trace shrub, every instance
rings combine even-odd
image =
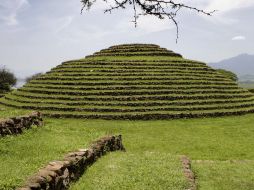
[[[0,83],[0,92],[3,92],[1,93],[8,91],[12,90],[11,89],[9,84],[7,83]]]
[[[10,90],[10,87],[15,85],[17,81],[17,79],[14,74],[5,68],[1,68],[3,69],[0,69],[0,89],[2,90],[6,90],[6,91]]]

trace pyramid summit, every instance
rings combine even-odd
[[[55,117],[68,117],[94,119],[98,118],[105,119],[161,119],[182,118],[205,117],[231,115],[235,115],[254,112],[254,98],[252,94],[246,90],[239,88],[235,82],[201,62],[185,59],[179,54],[152,44],[125,44],[110,47],[95,53],[82,59],[64,62],[45,74],[36,79],[31,81],[23,87],[5,96],[5,98],[0,100],[2,104],[19,108],[39,110],[48,116]]]
[[[94,55],[87,56],[87,58],[91,57],[106,56],[164,56],[179,57],[183,57],[179,54],[175,53],[172,51],[168,50],[165,48],[161,48],[160,46],[152,44],[124,44],[122,45],[112,46],[107,49],[104,49],[100,51],[93,54]]]

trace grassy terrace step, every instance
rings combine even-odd
[[[124,106],[110,106],[112,107],[104,106],[95,106],[91,107],[83,106],[71,106],[63,105],[41,104],[43,105],[37,104],[21,103],[17,101],[15,101],[1,100],[2,103],[7,105],[11,105],[17,107],[26,109],[45,110],[66,111],[73,111],[94,112],[119,112],[123,113],[134,112],[141,112],[162,111],[188,111],[207,110],[228,109],[234,109],[243,108],[254,107],[254,100],[253,102],[237,104],[236,103],[226,104],[203,105],[181,106],[168,106],[166,105],[162,106],[140,107],[133,108],[133,107],[128,106],[122,107]]]
[[[71,71],[90,71],[96,72],[94,71],[107,72],[116,72],[120,71],[131,72],[135,71],[138,72],[160,72],[164,70],[166,71],[164,72],[179,71],[186,71],[186,70],[198,72],[198,71],[202,72],[207,71],[215,72],[215,70],[211,68],[205,67],[183,67],[179,66],[164,68],[148,68],[144,66],[143,67],[139,67],[139,69],[134,68],[130,66],[122,66],[122,68],[115,68],[112,70],[113,69],[109,67],[107,68],[86,67],[81,68],[83,67],[81,66],[77,67],[73,66],[75,67],[64,67],[66,68],[60,67],[56,67],[51,70],[52,71],[58,71],[62,70]],[[216,72],[217,74],[219,73],[217,72]]]
[[[5,93],[0,93],[0,98],[5,96]]]
[[[216,110],[210,111],[202,110],[204,111],[180,112],[152,112],[146,113],[148,112],[127,113],[117,113],[111,114],[107,113],[95,114],[79,112],[64,112],[56,111],[58,112],[48,111],[44,111],[44,115],[49,117],[60,118],[73,118],[94,119],[105,119],[109,120],[113,119],[115,120],[122,119],[137,120],[141,120],[162,119],[172,119],[185,118],[216,117],[226,116],[233,115],[241,115],[249,113],[254,113],[254,109],[252,108],[238,108],[240,109],[228,110]]]
[[[185,71],[179,70],[173,70],[170,72],[166,73],[164,72],[160,73],[151,71],[149,72],[128,72],[122,73],[124,72],[119,73],[115,73],[109,72],[109,73],[93,71],[82,71],[64,70],[60,70],[56,69],[58,70],[53,70],[49,72],[47,72],[47,75],[53,75],[57,76],[61,75],[66,76],[171,76],[177,75],[181,76],[184,75],[189,76],[187,75],[198,76],[207,75],[212,76],[216,76],[220,78],[225,78],[224,76],[219,73],[212,72],[202,71],[201,72],[184,70]]]
[[[225,80],[225,77],[221,76],[222,75],[210,74],[201,74],[197,73],[197,74],[186,73],[184,74],[180,73],[164,74],[166,73],[161,74],[157,74],[149,73],[151,74],[141,73],[143,74],[135,73],[129,74],[123,73],[125,74],[120,73],[116,74],[110,73],[97,73],[97,74],[92,72],[88,74],[78,73],[64,73],[57,72],[59,73],[49,73],[48,72],[47,77],[52,78],[58,78],[62,77],[69,78],[73,77],[74,78],[80,77],[81,78],[106,78],[104,79],[110,78],[108,79],[115,78],[132,78],[136,77],[141,78],[155,78],[178,77],[191,77],[189,78],[198,77],[206,77],[218,79]],[[41,79],[45,78],[45,76],[44,77],[40,77]]]
[[[98,86],[119,85],[152,85],[150,86],[159,85],[233,85],[235,84],[236,86],[236,83],[232,81],[213,81],[195,80],[190,81],[182,80],[184,81],[179,80],[171,81],[146,81],[145,80],[141,81],[121,81],[123,82],[115,81],[109,81],[111,82],[103,81],[94,81],[90,82],[84,81],[69,81],[51,80],[34,80],[29,83],[38,84],[47,84],[66,85],[77,85],[94,86],[98,85]]]
[[[36,98],[38,97],[32,98],[28,98],[20,96],[14,94],[10,94],[5,97],[6,100],[14,101],[22,103],[39,103],[52,104],[69,105],[74,106],[79,105],[79,106],[83,105],[90,106],[130,106],[134,107],[143,106],[145,107],[150,106],[159,106],[170,105],[174,106],[195,105],[203,105],[218,104],[239,103],[245,103],[252,102],[254,101],[254,97],[246,98],[240,98],[242,99],[237,98],[233,98],[229,100],[220,99],[208,100],[182,100],[170,101],[166,100],[156,101],[131,101],[127,102],[119,101],[112,101],[108,102],[104,101],[69,101],[57,100],[53,99],[53,100],[42,98]]]
[[[121,48],[115,48],[103,49],[98,52],[105,53],[117,53],[122,52],[120,53],[133,52],[152,52],[150,51],[155,52],[155,51],[164,52],[169,52],[174,53],[170,50],[165,49],[167,48],[152,48],[154,47],[147,48],[144,47],[140,48],[125,48],[119,49]]]
[[[177,94],[181,95],[194,94],[222,94],[249,94],[249,92],[247,91],[243,91],[242,89],[228,90],[222,90],[224,89],[218,90],[210,89],[204,90],[206,89],[200,90],[173,90],[175,89],[169,90],[131,90],[133,91],[125,90],[119,90],[101,91],[95,90],[97,91],[92,91],[86,92],[88,91],[74,90],[62,90],[60,91],[56,89],[50,89],[40,88],[42,89],[29,87],[25,87],[20,89],[17,91],[28,92],[36,93],[49,94],[58,94],[77,95],[81,95],[88,96],[95,95],[93,96],[108,95],[112,96],[131,95],[164,95]]]
[[[179,54],[170,52],[134,52],[118,53],[103,53],[99,52],[93,55],[86,56],[86,58],[96,57],[101,56],[128,56],[126,57],[131,56],[162,56],[179,57],[183,57]]]
[[[254,106],[254,102],[250,103],[238,104],[231,104],[221,105],[221,104],[198,106],[177,106],[179,107],[166,106],[166,105],[162,107],[160,106],[148,107],[150,108],[144,107],[133,108],[131,107],[118,107],[120,106],[112,107],[92,107],[68,106],[64,105],[60,106],[57,106],[49,104],[38,105],[30,104],[26,104],[14,101],[8,101],[2,100],[1,103],[15,107],[26,109],[44,110],[67,111],[72,111],[92,113],[102,113],[106,112],[109,113],[113,112],[124,113],[138,112],[138,113],[142,112],[149,113],[149,112],[164,111],[172,112],[179,111],[184,112],[188,111],[190,112],[202,110],[204,111],[207,110],[215,110],[222,109],[226,110],[228,109],[232,110],[233,109],[246,108],[250,108]]]
[[[180,73],[185,74],[204,74],[217,75],[219,74],[221,77],[221,74],[217,73],[216,71],[216,73],[212,70],[191,70],[183,69],[185,70],[180,69],[176,69],[158,70],[146,70],[132,71],[128,71],[120,69],[114,70],[114,72],[111,70],[106,69],[98,70],[92,70],[74,69],[54,69],[49,72],[45,73],[48,74],[56,74],[60,73],[64,74],[66,73],[73,74],[77,73],[82,74],[84,74],[84,76],[88,75],[115,75],[113,74],[118,75],[124,74],[125,75],[132,73],[133,74],[138,74],[141,76],[145,74],[168,74]]]
[[[254,93],[254,89],[247,89],[252,93]]]
[[[173,69],[171,68],[180,69],[203,69],[207,70],[208,69],[213,70],[213,69],[200,64],[195,65],[181,64],[171,64],[170,66],[166,65],[158,65],[160,66],[154,65],[96,65],[90,66],[92,65],[76,64],[78,65],[72,64],[74,65],[60,65],[54,68],[53,70],[56,69],[67,69],[65,68],[71,69],[75,68],[90,69],[128,69],[134,70],[145,69],[151,69],[149,70],[156,69]]]
[[[114,56],[119,54],[123,55],[127,54],[131,54],[132,56],[132,54],[137,55],[143,54],[147,55],[146,54],[150,55],[157,54],[165,54],[174,55],[171,57],[175,57],[175,53],[174,52],[163,49],[143,49],[139,51],[138,49],[129,49],[130,50],[128,51],[119,50],[115,50],[107,49],[109,50],[104,50],[97,52],[96,52],[92,55],[102,55],[100,54],[108,55],[112,55]],[[129,50],[127,49],[124,50]]]
[[[66,69],[58,68],[52,69],[52,72],[74,72],[98,73],[98,72],[103,73],[131,73],[129,72],[136,73],[147,73],[152,71],[154,73],[166,73],[177,72],[181,73],[181,71],[192,72],[200,72],[200,73],[208,71],[210,75],[211,73],[212,75],[213,70],[209,68],[201,68],[203,69],[197,68],[189,68],[189,69],[184,67],[184,68],[181,69],[177,68],[158,69],[151,70],[146,68],[137,70],[135,69],[113,69],[115,70],[109,69],[103,69],[81,68],[64,68]],[[217,72],[213,74],[218,74]]]
[[[173,52],[167,51],[163,51],[158,50],[154,51],[150,51],[136,52],[138,51],[130,52],[121,52],[123,51],[115,52],[96,52],[92,55],[91,55],[87,57],[93,56],[91,57],[102,56],[161,56],[178,57],[182,57],[181,55]]]
[[[58,85],[30,83],[23,86],[26,87],[40,88],[55,89],[63,89],[76,90],[84,90],[88,91],[93,90],[147,90],[145,89],[153,90],[157,89],[158,90],[187,90],[187,89],[191,90],[196,89],[196,90],[201,89],[206,89],[221,90],[219,89],[228,90],[240,90],[238,89],[240,88],[235,85],[225,85],[227,86],[221,85],[176,85],[178,86],[170,85],[165,85],[147,86],[143,85],[133,86],[128,85],[126,86],[92,86],[88,87],[81,85]]]
[[[120,57],[114,57],[110,58],[106,57],[107,58],[97,58],[85,59],[71,60],[63,62],[62,61],[62,65],[81,64],[105,64],[114,64],[112,65],[119,64],[124,64],[122,65],[128,64],[132,65],[135,64],[139,65],[140,64],[154,64],[173,63],[179,63],[198,64],[207,65],[203,62],[202,62],[194,60],[186,59],[175,57],[171,58],[171,57],[166,58],[164,56],[162,60],[160,57],[156,57],[156,59],[153,58],[155,57],[145,57],[145,59],[140,59],[140,57],[136,57],[132,58],[124,59],[124,57],[118,58]]]
[[[164,62],[165,63],[157,62],[147,62],[149,63],[141,62],[132,62],[128,63],[124,62],[108,62],[104,61],[106,62],[93,62],[89,63],[81,62],[65,63],[58,66],[59,67],[78,66],[87,66],[91,67],[98,66],[112,66],[110,67],[119,66],[131,66],[136,67],[134,66],[141,67],[147,66],[152,67],[165,67],[178,66],[182,66],[191,67],[196,66],[198,67],[205,66],[205,64],[196,62],[184,62],[180,61]]]
[[[153,47],[158,48],[161,46],[154,44],[146,44],[135,43],[131,44],[124,44],[114,45],[108,48],[111,49],[126,48],[135,48],[142,47],[140,48],[144,47],[142,48],[149,47]]]
[[[210,94],[205,94],[185,95],[174,94],[170,95],[153,95],[133,96],[82,96],[72,96],[66,95],[44,94],[27,92],[17,91],[19,92],[14,92],[15,95],[30,98],[40,98],[51,99],[68,100],[72,100],[77,101],[81,100],[85,101],[127,101],[148,100],[196,100],[217,99],[222,99],[241,98],[249,98],[253,97],[252,94],[248,93],[240,94]]]
[[[37,78],[36,80],[52,80],[71,81],[115,81],[140,81],[144,80],[149,81],[147,80],[154,81],[162,81],[189,80],[189,81],[196,80],[201,80],[220,81],[232,81],[231,79],[225,78],[220,78],[203,75],[198,77],[199,76],[169,76],[163,77],[165,76],[159,77],[142,76],[140,77],[117,77],[119,76],[113,77],[114,76],[108,77],[100,77],[102,76],[96,77],[82,77],[60,76],[52,76],[48,75],[46,76]]]
[[[150,48],[148,47],[154,48],[158,48],[161,46],[154,44],[146,44],[134,43],[132,44],[122,44],[110,46],[109,49],[113,49],[124,48],[147,48],[145,47]]]

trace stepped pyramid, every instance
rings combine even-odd
[[[159,119],[182,118],[235,115],[254,112],[254,98],[251,93],[237,86],[236,82],[232,81],[213,69],[201,62],[185,59],[181,55],[152,44],[128,44],[115,46],[105,49],[79,60],[74,60],[65,62],[38,78],[30,82],[20,89],[5,96],[5,98],[0,100],[2,104],[15,107],[28,109],[41,110],[45,115],[54,117],[92,118],[111,119]]]

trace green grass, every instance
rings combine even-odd
[[[46,119],[45,126],[31,129],[33,130],[26,130],[24,134],[17,136],[9,136],[0,139],[0,189],[12,189],[24,183],[24,180],[29,176],[35,173],[40,168],[46,165],[50,161],[60,159],[67,153],[75,150],[79,148],[86,148],[91,141],[104,135],[104,132],[86,128],[86,121],[74,120],[59,120],[55,121]]]
[[[225,190],[240,189],[250,189],[254,187],[253,176],[253,162],[248,162],[242,165],[236,165],[236,168],[230,166],[225,160],[233,160],[254,159],[254,154],[253,150],[254,140],[253,115],[249,115],[238,117],[229,117],[213,119],[202,119],[165,121],[135,122],[123,122],[119,121],[113,124],[109,128],[107,122],[95,121],[97,130],[105,130],[114,133],[122,133],[124,138],[124,143],[127,149],[127,155],[117,154],[112,154],[103,158],[100,162],[89,169],[86,174],[72,189],[78,189],[84,187],[88,187],[88,189],[97,189],[97,187],[105,187],[105,189],[114,189],[120,180],[122,189],[154,189],[153,184],[150,188],[146,186],[147,181],[144,180],[143,186],[138,183],[134,184],[132,180],[139,180],[139,171],[143,172],[152,168],[162,171],[165,167],[157,168],[159,163],[152,164],[139,162],[141,166],[135,166],[140,158],[140,153],[152,152],[157,154],[157,159],[163,158],[163,154],[169,154],[174,155],[185,154],[194,160],[216,160],[214,166],[217,170],[210,171],[212,169],[203,165],[197,165],[194,161],[193,168],[198,179],[199,189],[203,190],[212,189],[221,189]],[[125,169],[129,162],[129,166],[138,167],[134,172],[132,167],[128,168],[130,172],[129,174]],[[137,156],[136,160],[128,156],[128,154],[133,154]],[[167,185],[157,189],[172,189]],[[150,180],[149,172],[143,177]],[[172,175],[165,174],[170,182]],[[109,169],[113,164],[118,170]],[[217,179],[219,184],[213,185],[213,181],[215,184]],[[185,189],[183,188],[178,188],[175,185],[175,189]],[[153,175],[157,177],[156,170]],[[150,162],[155,162],[152,157]],[[100,172],[106,175],[97,174]],[[169,162],[169,167],[172,167]],[[131,188],[128,186],[133,185]]]
[[[116,120],[110,121],[100,120],[52,119],[46,118],[44,127],[31,129],[18,136],[9,136],[0,139],[0,189],[11,189],[23,183],[27,177],[31,175],[50,161],[60,159],[68,152],[87,147],[90,141],[107,134],[122,134],[127,152],[112,153],[104,157],[88,169],[86,173],[72,189],[186,189],[186,180],[183,175],[181,163],[178,155],[186,155],[193,160],[193,169],[196,175],[200,190],[215,189],[251,189],[254,184],[253,180],[254,136],[254,114],[244,116],[185,120],[141,121],[122,121]],[[252,95],[245,90],[239,89],[235,82],[225,79],[217,72],[203,63],[184,59],[179,57],[153,56],[100,56],[66,62],[52,70],[42,77],[32,81],[21,90],[15,91],[5,99],[1,99],[2,103],[12,106],[45,110],[43,113],[53,116],[63,117],[104,118],[110,119],[114,118],[143,119],[183,117],[202,117],[253,112]],[[118,55],[149,55],[149,48],[156,50],[157,46],[129,45],[127,46],[115,46],[105,55],[109,55],[113,52],[120,52]],[[17,110],[0,106],[0,117],[9,117],[29,113],[30,111]],[[144,48],[144,52],[137,54],[135,47]],[[127,109],[134,103],[142,103],[132,109]],[[171,102],[170,106],[160,104],[167,101]],[[155,105],[143,105],[144,102],[150,103],[154,101]],[[85,103],[90,103],[95,105],[87,104],[78,105],[79,101]],[[122,49],[131,53],[121,53]],[[208,160],[208,162],[200,162],[196,160]],[[147,111],[146,107],[154,109]],[[251,160],[247,162],[240,162],[243,160]],[[99,108],[103,112],[97,113]],[[229,160],[236,160],[232,164]],[[190,105],[183,102],[192,102]],[[116,105],[121,101],[122,105]],[[62,100],[66,104],[61,104]],[[124,107],[124,111],[120,112]]]
[[[161,189],[181,189],[186,183],[180,175],[180,163],[177,155],[187,155],[193,160],[215,160],[214,166],[216,171],[208,165],[193,163],[193,168],[198,178],[198,182],[200,189],[206,190],[209,185],[219,176],[226,179],[226,182],[220,182],[217,189],[241,189],[241,184],[248,184],[251,188],[254,184],[251,175],[247,177],[245,176],[253,173],[253,162],[244,163],[245,165],[236,164],[236,168],[230,166],[226,160],[253,160],[254,156],[253,145],[254,147],[254,114],[244,116],[234,117],[182,120],[148,121],[116,121],[94,120],[56,119],[46,119],[44,127],[31,129],[21,135],[13,137],[7,137],[0,139],[0,189],[9,189],[15,187],[23,182],[27,177],[35,172],[50,161],[62,158],[67,152],[81,148],[87,147],[90,141],[106,134],[122,134],[124,144],[127,150],[127,153],[113,153],[106,156],[88,170],[84,177],[72,188],[87,187],[94,189],[91,187],[106,187],[103,189],[114,189],[121,182],[121,189],[152,189],[157,186]],[[13,108],[5,108],[6,110],[14,113]],[[6,116],[7,113],[1,112],[1,116]],[[234,173],[237,178],[231,177],[231,173]],[[15,111],[16,115],[24,111]],[[104,173],[105,175],[98,174],[100,172]],[[165,168],[170,168],[168,172]]]
[[[206,190],[254,190],[254,160],[250,161],[220,161],[208,162],[210,161],[204,162],[193,162],[193,166],[195,173],[197,177],[198,188]]]
[[[116,190],[123,190],[127,189],[136,190],[144,189],[155,190],[162,189],[168,190],[187,189],[188,185],[187,181],[184,177],[182,170],[182,166],[180,160],[178,156],[173,156],[169,154],[165,153],[156,153],[152,152],[136,153],[135,154],[126,152],[127,153],[112,153],[104,157],[97,162],[93,167],[89,168],[86,174],[80,179],[78,183],[75,184],[69,189],[74,190],[79,190],[84,189],[93,190],[98,189],[103,190],[107,190],[111,189]]]
[[[25,115],[31,113],[31,109],[30,111],[28,110],[24,110],[12,108],[6,107],[0,104],[0,117],[1,119],[6,118],[14,117],[16,116]]]

